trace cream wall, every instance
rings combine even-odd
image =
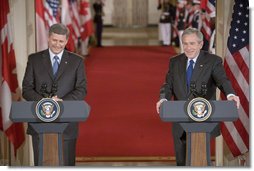
[[[153,0],[148,0],[148,25],[156,25],[158,24],[161,11],[162,10],[157,10],[158,2],[159,1]]]
[[[114,13],[113,2],[115,0],[106,0],[105,3],[104,10],[105,16],[103,17],[104,21],[104,24],[107,25],[112,25],[112,21],[113,23],[112,19],[113,19],[112,17]]]
[[[157,25],[159,20],[160,10],[157,10],[158,2],[157,0],[147,0],[148,2],[148,25]],[[104,9],[105,15],[103,19],[104,19],[104,24],[107,25],[113,25],[114,11],[114,6],[113,8],[114,1],[118,1],[116,0],[106,0],[105,3]],[[132,9],[130,9],[132,4],[131,0],[124,0],[127,4],[126,8],[129,8],[128,11],[132,11]],[[91,0],[91,5],[92,7],[93,0]],[[130,19],[132,16],[133,15],[129,15]]]

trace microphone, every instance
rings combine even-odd
[[[192,81],[190,83],[189,92],[188,99],[191,99],[196,97],[197,96],[196,83]]]
[[[207,93],[207,84],[204,82],[202,82],[201,87],[201,93],[203,97],[205,97]]]
[[[193,92],[191,93],[196,92],[196,83],[192,81],[191,83],[190,81],[190,92]]]
[[[46,82],[45,84],[44,82],[41,86],[40,92],[43,97],[44,98],[48,97],[47,86]]]
[[[57,91],[58,87],[57,83],[53,83],[52,85],[51,92],[51,97],[55,96]]]

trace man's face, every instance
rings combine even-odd
[[[189,35],[185,35],[182,37],[183,49],[186,56],[191,59],[195,58],[199,53],[203,45],[203,41],[200,41],[198,37],[197,38],[196,34],[187,34]]]
[[[62,35],[54,33],[53,33],[49,36],[48,41],[48,45],[50,49],[54,54],[58,54],[59,53],[63,50],[64,50],[65,47],[68,41],[68,38],[67,40],[66,35]]]

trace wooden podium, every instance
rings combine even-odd
[[[183,101],[164,101],[160,109],[160,117],[162,121],[169,122],[178,122],[186,132],[187,137],[186,158],[186,166],[211,166],[211,162],[210,155],[211,157],[210,146],[210,134],[214,129],[219,122],[229,121],[233,121],[237,120],[238,116],[238,112],[234,102],[232,101],[209,101],[213,109],[211,114],[209,118],[202,122],[197,122],[190,118],[187,112],[187,103],[189,102]]]
[[[70,122],[79,122],[84,121],[88,118],[90,110],[90,106],[84,101],[68,101],[58,102],[61,110],[59,115],[57,119],[52,122],[44,122],[40,120],[37,116],[35,111],[37,102],[31,101],[25,101],[23,102],[12,102],[10,118],[13,122],[29,122],[33,130],[39,134],[39,157],[38,155],[39,160],[38,165],[41,166],[60,166],[64,165],[63,158],[64,154],[63,143],[63,132]]]

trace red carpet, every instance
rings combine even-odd
[[[174,156],[173,142],[171,132],[171,124],[162,122],[155,110],[155,105],[158,100],[159,90],[164,81],[168,66],[169,58],[175,55],[173,48],[169,47],[159,47],[155,46],[139,47],[134,47],[126,46],[124,47],[112,47],[94,48],[86,61],[86,69],[88,84],[88,92],[86,100],[91,107],[91,112],[87,121],[80,124],[80,130],[77,145],[77,157],[124,157],[129,156],[133,157],[146,156],[148,157],[161,156],[165,157]]]

